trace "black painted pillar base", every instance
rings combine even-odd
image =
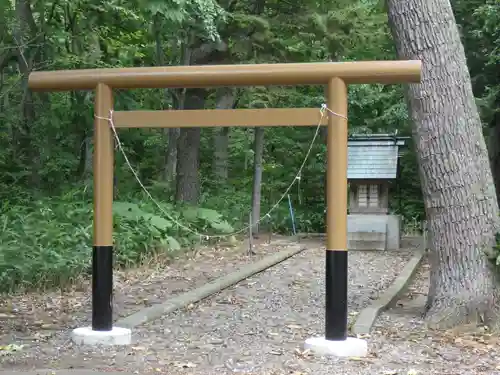
[[[92,330],[99,331],[111,331],[113,326],[112,317],[112,302],[113,280],[113,246],[94,246],[92,256]]]
[[[325,336],[326,340],[339,341],[347,339],[347,296],[348,274],[348,251],[344,250],[336,250],[326,249],[325,292],[326,296],[325,301]]]

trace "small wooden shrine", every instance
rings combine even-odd
[[[399,215],[389,214],[389,185],[398,178],[400,149],[405,145],[404,138],[383,134],[363,135],[349,137],[348,151],[349,210],[348,221],[348,248],[354,250],[399,250],[401,234],[401,219]]]
[[[398,175],[398,163],[400,147],[405,145],[404,139],[385,134],[377,134],[373,135],[358,135],[350,137],[348,147],[349,210],[350,214],[372,214],[387,215],[389,207],[389,186],[391,181],[396,179]]]

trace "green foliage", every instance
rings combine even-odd
[[[208,39],[214,41],[220,39],[218,28],[218,24],[225,19],[226,13],[222,7],[214,0],[172,0],[168,1],[162,0],[145,0],[143,5],[145,10],[148,10],[154,16],[161,15],[168,24],[164,26],[172,30],[177,29],[181,31],[192,31],[204,36]]]
[[[19,288],[41,288],[67,284],[77,278],[90,272],[92,237],[92,202],[80,191],[72,191],[62,196],[36,200],[24,205],[15,205],[4,208],[1,218],[0,247],[0,293]],[[115,262],[116,267],[128,267],[139,264],[143,259],[158,254],[168,256],[175,254],[183,247],[199,240],[189,232],[212,228],[212,233],[232,232],[233,228],[214,210],[199,208],[185,209],[181,214],[168,205],[161,207],[175,220],[182,220],[186,228],[181,228],[173,221],[168,220],[153,212],[152,207],[145,204],[116,201],[113,208],[114,218]]]
[[[367,60],[391,59],[395,57],[393,42],[388,31],[387,18],[381,2],[368,0],[291,1],[167,0],[111,0],[51,1],[29,0],[31,14],[20,15],[18,2],[6,2],[0,10],[0,198],[2,205],[0,244],[0,287],[3,291],[19,287],[39,287],[63,284],[89,272],[92,226],[92,131],[94,94],[90,92],[31,94],[25,90],[29,69],[38,70],[197,64],[197,56],[211,50],[201,63],[222,64]],[[116,255],[117,267],[127,267],[155,254],[173,254],[201,240],[194,232],[222,234],[243,228],[248,223],[253,179],[253,132],[245,128],[230,129],[228,152],[228,181],[218,181],[212,170],[214,154],[213,130],[204,128],[201,133],[199,175],[201,186],[199,208],[186,207],[174,201],[176,185],[164,179],[166,145],[169,140],[166,132],[153,130],[119,131],[124,149],[142,181],[160,204],[160,209],[143,194],[120,154],[116,153],[115,169],[117,198],[114,204]],[[461,29],[476,94],[484,122],[489,123],[498,109],[500,86],[497,70],[499,58],[498,0],[454,0],[453,5]],[[401,85],[352,85],[349,91],[349,133],[395,133],[411,137],[412,133]],[[302,128],[266,128],[263,160],[262,215],[270,209],[293,180],[315,131],[314,127]],[[299,181],[290,192],[299,232],[324,231],[325,146],[319,136]],[[320,107],[325,100],[323,87],[247,87],[237,91],[237,108],[298,107]],[[407,221],[424,219],[417,158],[410,140],[410,146],[401,159],[401,178],[392,188],[391,210],[403,216]],[[115,110],[179,108],[184,96],[182,90],[115,90]],[[261,229],[291,233],[291,227],[287,198],[261,224]],[[210,89],[206,107],[215,107],[215,91]]]
[[[473,88],[484,124],[489,126],[495,114],[499,111],[500,95],[500,78],[498,74],[498,64],[500,60],[500,32],[498,26],[500,19],[500,3],[496,0],[475,0],[471,1],[455,0],[451,3],[461,31],[462,40],[464,45],[469,69],[471,74]],[[488,128],[485,133],[488,135]]]

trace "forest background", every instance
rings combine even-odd
[[[282,1],[258,0],[156,0],[68,1],[2,0],[0,11],[0,196],[0,291],[65,284],[77,276],[90,272],[92,225],[93,92],[31,93],[26,86],[31,71],[109,67],[332,61],[385,60],[397,58],[383,2],[368,0]],[[312,128],[235,128],[147,130],[123,130],[119,133],[126,153],[142,181],[165,211],[192,230],[188,231],[169,219],[143,192],[120,153],[116,153],[115,219],[116,265],[130,267],[159,252],[173,254],[204,239],[195,233],[230,233],[247,225],[253,202],[254,217],[266,214],[295,178],[316,130]],[[489,151],[497,192],[500,186],[500,75],[497,67],[500,61],[500,4],[498,0],[451,1],[467,56],[467,61]],[[320,107],[324,100],[323,86],[201,90],[116,90],[115,109],[154,109],[305,107]],[[412,136],[412,127],[401,85],[356,85],[349,88],[349,130],[351,134],[383,133]],[[325,131],[315,144],[299,181],[290,192],[299,232],[319,232],[324,231]],[[391,187],[390,211],[402,216],[406,232],[416,230],[425,216],[416,155],[411,140],[402,156],[400,177]],[[291,227],[287,198],[261,224],[259,230],[290,233]],[[254,175],[262,175],[260,190],[253,187]]]

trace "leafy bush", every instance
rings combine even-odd
[[[38,200],[24,205],[5,206],[2,211],[0,233],[0,292],[5,292],[20,288],[42,288],[66,284],[83,275],[89,274],[91,269],[92,223],[92,202],[88,200],[76,199],[73,193],[65,196]],[[144,258],[158,253],[171,254],[192,243],[194,235],[190,231],[232,232],[234,228],[217,212],[209,209],[184,207],[178,212],[171,206],[165,204],[162,209],[170,215],[174,220],[182,222],[185,227],[180,227],[173,221],[153,213],[152,207],[138,202],[125,202],[119,201],[114,203],[114,217],[115,265],[119,267],[127,267],[141,262]]]
[[[312,233],[317,233],[324,232],[325,228],[325,221],[324,206],[311,207],[306,210],[303,206],[297,205],[298,206],[293,206],[295,219],[295,223],[297,232]],[[265,231],[270,219],[274,232],[281,233],[292,234],[292,220],[290,214],[289,208],[286,202],[283,202],[270,216],[272,218],[264,220],[263,225]]]

